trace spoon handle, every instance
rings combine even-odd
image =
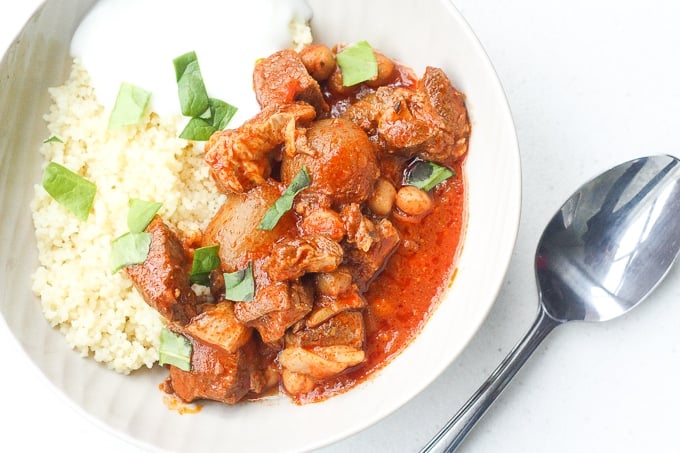
[[[558,325],[563,323],[548,316],[541,306],[538,315],[531,328],[524,337],[513,349],[490,376],[467,402],[446,424],[428,444],[419,453],[430,453],[453,452],[461,443],[476,423],[484,414],[546,336]]]

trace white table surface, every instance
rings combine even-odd
[[[522,218],[516,247],[504,284],[492,312],[465,352],[424,392],[380,423],[321,452],[416,452],[461,405],[524,334],[536,313],[537,301],[533,268],[533,252],[544,225],[567,196],[581,183],[610,166],[635,157],[657,153],[680,154],[680,3],[676,0],[594,0],[549,1],[454,0],[488,52],[506,90],[519,137],[523,172]],[[539,349],[468,438],[460,452],[680,452],[680,302],[680,269],[674,269],[647,302],[621,319],[602,324],[573,323],[558,328]],[[0,327],[0,442],[2,451],[131,452],[141,451],[85,419],[44,383],[6,330]],[[13,2],[0,0],[0,50],[7,47],[38,1]]]

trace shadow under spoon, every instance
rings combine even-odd
[[[564,203],[551,220],[540,238],[535,257],[535,271],[539,294],[540,304],[537,317],[529,331],[479,389],[458,412],[420,452],[451,452],[456,449],[541,342],[554,328],[568,321],[605,321],[623,315],[644,300],[666,275],[680,251],[680,160],[669,155],[656,155],[628,161],[605,172],[583,185]]]

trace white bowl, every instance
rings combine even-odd
[[[5,124],[0,139],[0,256],[0,310],[7,325],[41,373],[84,414],[123,437],[147,449],[200,452],[216,451],[227,444],[233,451],[295,451],[308,450],[332,443],[363,429],[385,417],[424,389],[457,357],[481,325],[495,299],[510,260],[519,223],[521,176],[518,147],[513,122],[501,85],[479,41],[457,10],[448,0],[415,0],[394,2],[389,0],[308,0],[314,11],[313,28],[316,41],[328,43],[368,40],[374,47],[414,68],[420,75],[426,64],[441,67],[466,96],[473,130],[465,171],[467,180],[468,224],[455,280],[445,298],[416,340],[388,366],[359,387],[321,403],[297,406],[284,397],[229,407],[211,404],[196,415],[180,416],[163,405],[158,386],[167,373],[159,369],[123,377],[70,350],[60,334],[48,325],[31,290],[30,277],[38,262],[29,207],[34,184],[39,181],[41,157],[37,151],[47,132],[42,117],[49,105],[48,87],[60,85],[66,78],[70,67],[69,44],[75,28],[94,1],[48,0],[34,13],[0,63],[0,120]]]

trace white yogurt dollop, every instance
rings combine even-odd
[[[100,0],[79,25],[71,44],[71,53],[90,74],[99,101],[108,109],[112,109],[121,83],[127,82],[151,92],[151,108],[159,114],[181,114],[173,63],[173,59],[192,50],[196,52],[208,95],[236,106],[238,110],[228,127],[235,128],[259,111],[252,87],[252,71],[256,60],[283,48],[294,47],[294,40],[311,41],[311,34],[300,36],[301,24],[309,23],[313,13],[305,0],[249,0],[245,2],[205,0]],[[292,36],[292,30],[297,30],[297,36]]]

